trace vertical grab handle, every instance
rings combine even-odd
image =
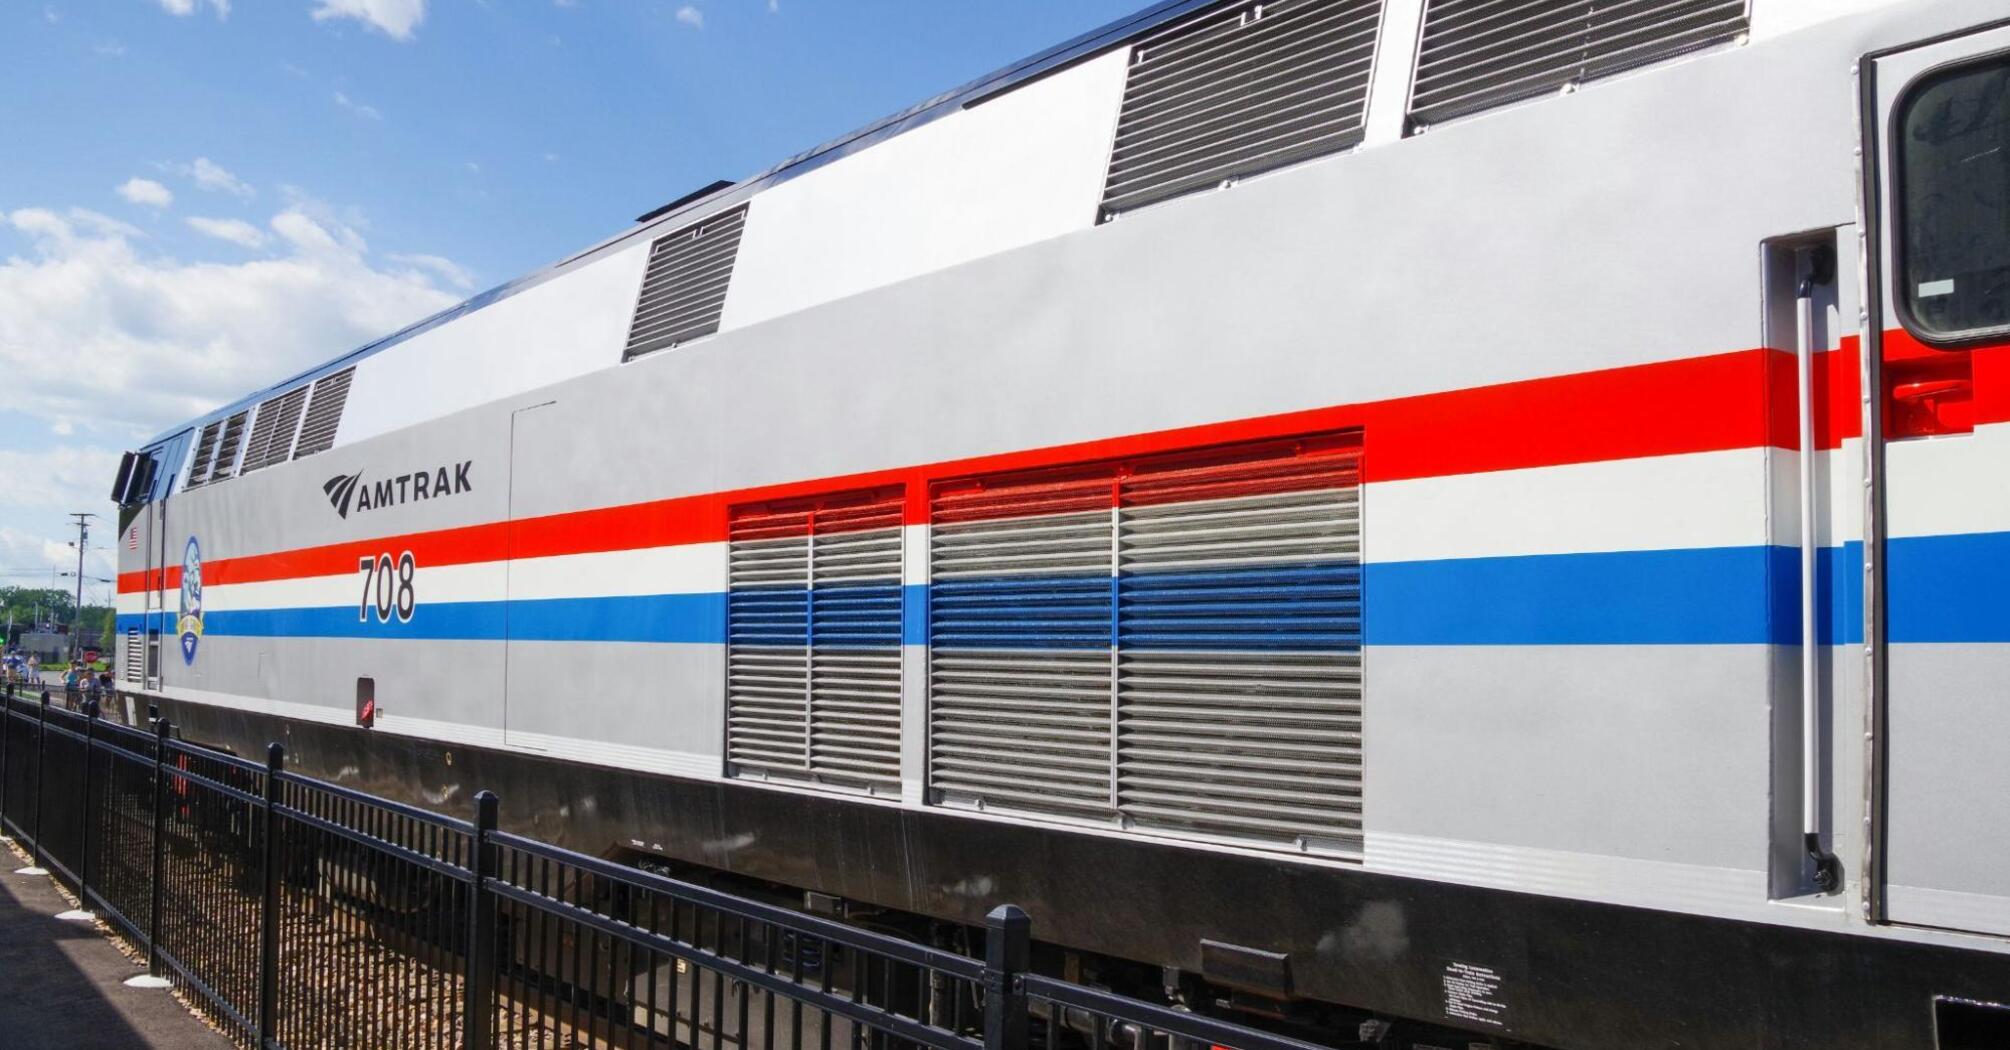
[[[1818,248],[1802,251],[1802,276],[1796,288],[1796,374],[1798,398],[1800,577],[1800,632],[1802,731],[1802,828],[1804,849],[1813,868],[1812,881],[1819,892],[1832,893],[1841,887],[1841,867],[1835,855],[1825,850],[1821,841],[1820,810],[1821,727],[1818,661],[1823,648],[1817,636],[1817,573],[1818,539],[1816,527],[1814,398],[1812,377],[1814,348],[1814,289],[1835,280],[1835,256],[1830,249]]]

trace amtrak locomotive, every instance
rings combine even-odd
[[[2010,758],[2010,27],[1997,0],[1171,0],[736,183],[711,187],[566,260],[185,424],[129,455],[120,472],[119,663],[129,718],[156,704],[193,739],[249,753],[279,738],[302,771],[453,812],[491,786],[515,829],[960,946],[999,901],[1031,912],[1042,968],[1341,1043],[1371,1035],[1386,1046],[1949,1048],[2010,1045]]]

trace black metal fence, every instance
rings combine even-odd
[[[277,743],[261,763],[177,741],[165,720],[149,734],[102,720],[89,700],[80,713],[7,691],[0,699],[0,826],[107,924],[195,1007],[245,1047],[310,1048],[817,1050],[1316,1050],[1315,1045],[1029,973],[1030,921],[1009,904],[990,913],[982,961],[750,900],[497,831],[497,797],[479,792],[469,820],[458,820],[287,772]]]

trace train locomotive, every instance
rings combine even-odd
[[[156,706],[189,737],[251,754],[282,739],[300,771],[444,810],[493,787],[511,829],[951,943],[1000,901],[1030,912],[1043,968],[1330,1041],[1399,1046],[1960,1048],[2010,1045],[2010,116],[2010,20],[1981,0],[1168,0],[740,181],[684,197],[587,250],[168,431],[121,463],[117,662],[126,718]]]

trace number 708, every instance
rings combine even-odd
[[[373,612],[377,622],[389,622],[395,617],[398,622],[410,622],[416,606],[414,586],[415,561],[411,551],[404,551],[395,559],[388,553],[359,558],[358,571],[364,577],[358,615],[359,622],[370,622]]]

